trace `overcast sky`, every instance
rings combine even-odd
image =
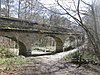
[[[42,3],[47,5],[50,4],[54,4],[55,2],[55,0],[40,0]],[[82,0],[88,3],[92,1],[90,0]],[[63,1],[67,1],[71,2],[71,0],[62,0]],[[76,1],[78,0],[74,0]],[[59,1],[60,1],[60,0],[59,0]]]
[[[76,5],[76,9],[77,8],[77,4],[78,0],[58,0],[61,5],[65,8],[70,8],[74,10],[75,8]],[[57,2],[54,1],[56,0],[38,0],[43,4],[45,5],[43,6],[49,7],[53,7],[58,9],[62,9],[58,6],[57,7]],[[81,1],[80,8],[81,10],[86,9],[87,6],[82,2]],[[82,0],[85,1],[87,3],[91,4],[91,0]],[[73,1],[75,1],[75,5],[74,4]]]
[[[73,10],[75,9],[75,6],[77,6],[77,3],[78,1],[77,0],[59,0],[60,3],[64,8],[71,8]],[[50,7],[51,6],[60,10],[60,12],[62,11],[62,12],[66,12],[63,10],[59,6],[57,8],[55,0],[39,0],[40,2],[43,3],[46,7]],[[88,10],[86,9],[87,6],[85,4],[81,2],[81,4],[80,4],[80,10]],[[82,0],[85,1],[87,3],[91,4],[91,0]],[[71,14],[75,15],[75,13],[72,12],[70,12]],[[73,1],[75,1],[75,3],[76,5],[72,4],[73,3]],[[82,18],[84,15],[81,15]],[[67,18],[68,16],[66,16]],[[77,15],[76,16],[77,17]],[[77,8],[77,7],[76,7]]]

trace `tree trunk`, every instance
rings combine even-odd
[[[7,17],[9,17],[10,13],[10,11],[9,0],[6,0],[7,6],[6,5],[7,9]]]
[[[21,12],[20,13],[21,8],[20,10],[21,1],[19,0],[18,9],[18,18],[20,18],[20,14]]]
[[[1,0],[0,1],[0,17],[1,15]]]

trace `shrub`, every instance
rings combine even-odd
[[[22,64],[27,63],[27,60],[20,57],[11,57],[9,58],[0,58],[0,64],[8,66],[16,64]]]
[[[7,58],[12,57],[16,56],[15,55],[14,53],[10,52],[7,48],[1,47],[0,48],[0,58],[7,57]]]

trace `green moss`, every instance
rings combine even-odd
[[[0,65],[4,65],[8,67],[9,66],[16,64],[24,64],[29,62],[25,59],[20,57],[12,57],[10,58],[0,58]]]

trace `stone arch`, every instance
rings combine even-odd
[[[8,38],[16,42],[19,46],[19,55],[23,55],[26,56],[26,53],[27,49],[24,43],[21,41],[17,39],[16,38],[16,37],[3,36],[1,37],[5,37]]]
[[[46,35],[42,37],[51,37],[55,40],[56,44],[56,49],[55,53],[62,52],[63,50],[63,42],[60,37],[58,37],[54,35]]]
[[[75,48],[75,39],[76,39],[74,35],[71,35],[69,36],[65,39],[64,46],[63,50],[66,51],[68,51]]]

